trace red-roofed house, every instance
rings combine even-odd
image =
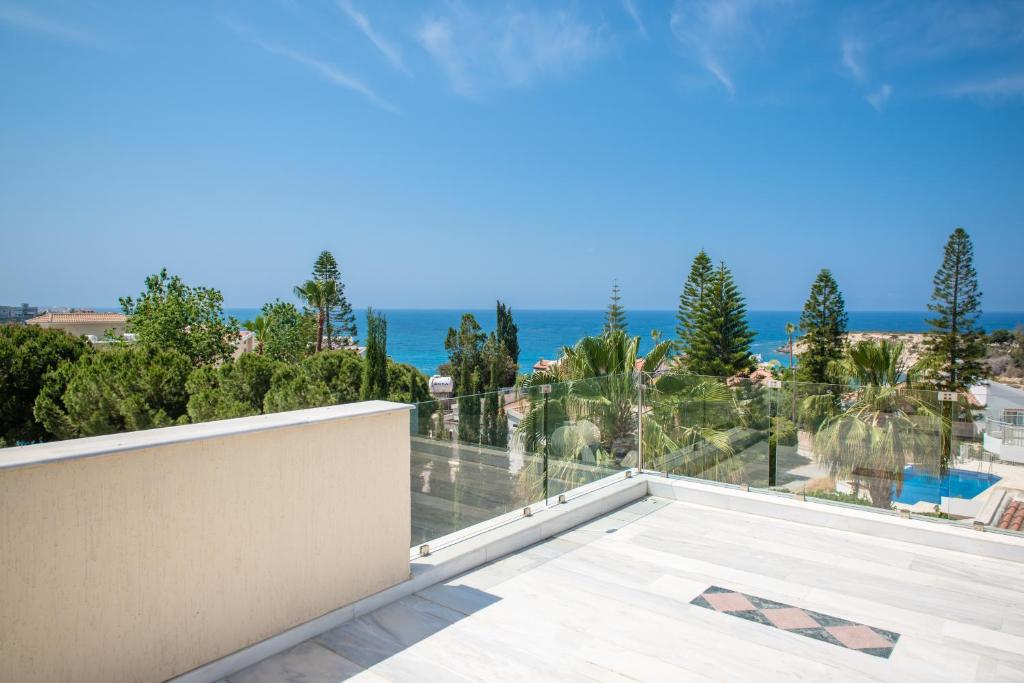
[[[61,329],[73,335],[90,335],[102,339],[108,330],[113,330],[116,337],[125,334],[126,324],[126,316],[118,313],[87,311],[74,311],[65,313],[47,312],[26,321],[26,324],[49,329]]]

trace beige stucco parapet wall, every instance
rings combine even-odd
[[[163,681],[406,579],[410,575],[409,406],[386,402],[362,403],[0,450],[0,681]]]

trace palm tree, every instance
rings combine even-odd
[[[929,468],[939,452],[939,437],[943,419],[929,393],[912,391],[906,384],[907,370],[902,360],[903,344],[866,340],[848,348],[845,358],[834,366],[854,388],[841,398],[841,412],[826,417],[814,437],[815,456],[820,465],[827,466],[832,477],[853,479],[869,491],[872,505],[884,509],[891,508],[893,495],[901,493],[905,467],[911,463]]]
[[[638,363],[639,337],[630,337],[620,329],[597,336],[585,337],[574,346],[563,348],[561,360],[546,371],[535,373],[525,379],[523,387],[531,398],[531,407],[517,429],[517,435],[526,450],[539,450],[554,431],[543,423],[541,386],[553,385],[552,393],[549,397],[547,425],[566,425],[583,420],[593,423],[600,435],[600,453],[603,460],[612,457],[620,460],[634,443],[637,432],[636,408],[639,376],[637,370],[653,373],[667,357],[671,346],[669,341],[660,342]]]
[[[616,469],[638,465],[637,441],[640,429],[638,417],[638,392],[644,372],[654,372],[668,356],[671,341],[657,343],[641,362],[638,356],[639,337],[631,337],[621,330],[614,330],[598,336],[585,337],[571,347],[563,347],[560,361],[548,370],[534,373],[525,379],[522,386],[529,403],[525,414],[512,436],[512,445],[527,454],[545,453],[550,461],[549,479],[567,488],[587,483]],[[538,498],[544,482],[534,468],[524,467],[521,471],[519,485],[523,496]],[[658,442],[659,428],[645,416],[643,430],[644,445]],[[551,386],[550,394],[544,394],[544,386]]]
[[[317,311],[317,321],[316,352],[322,351],[323,339],[326,319],[330,308],[338,298],[337,286],[335,282],[330,280],[319,281],[315,280],[308,280],[303,285],[294,287],[294,292],[305,304],[309,308]]]
[[[613,331],[599,336],[582,338],[575,346],[563,348],[560,362],[548,371],[535,373],[524,381],[523,387],[529,400],[529,406],[513,437],[513,444],[527,453],[545,452],[549,458],[549,479],[565,487],[580,485],[619,468],[639,466],[638,447],[641,440],[646,459],[645,466],[655,466],[664,454],[678,454],[682,444],[692,450],[703,443],[725,452],[732,452],[724,432],[701,425],[673,425],[654,404],[676,394],[700,391],[692,387],[683,389],[672,381],[671,375],[654,375],[668,356],[672,340],[659,342],[641,361],[638,357],[639,337],[631,337],[622,331]],[[520,476],[521,495],[533,497],[544,483],[535,473]],[[550,394],[544,394],[541,388],[547,384],[551,387]],[[640,398],[646,392],[651,401]]]
[[[902,342],[891,342],[887,340],[864,340],[849,347],[844,358],[831,367],[837,375],[862,386],[894,386],[908,380],[913,371],[904,363],[903,356],[905,347]]]
[[[265,343],[269,333],[270,327],[270,321],[264,315],[260,314],[253,319],[245,322],[241,325],[246,329],[254,333],[256,341],[256,353],[262,355],[264,350]]]
[[[739,428],[748,410],[746,403],[738,397],[740,389],[732,389],[720,378],[680,373],[667,373],[653,380],[644,405],[650,412],[643,429],[651,431],[653,426],[656,438],[648,439],[645,430],[645,460],[660,470],[668,473],[739,484],[743,477],[743,463],[732,459],[735,452],[728,433]]]

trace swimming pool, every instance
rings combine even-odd
[[[990,487],[1002,478],[993,474],[954,469],[949,470],[945,478],[929,471],[916,470],[914,466],[909,466],[905,469],[902,491],[898,496],[894,495],[893,500],[900,503],[911,504],[924,501],[937,504],[941,504],[941,497],[948,497],[969,499],[973,498]]]

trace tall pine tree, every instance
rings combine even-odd
[[[804,382],[825,383],[830,380],[830,365],[843,359],[847,329],[847,315],[842,294],[835,279],[828,269],[821,269],[811,287],[809,296],[804,305],[799,324],[800,329],[804,331],[803,341],[804,349],[799,355],[798,376]]]
[[[386,399],[389,394],[389,383],[387,361],[387,324],[386,319],[383,315],[375,313],[372,309],[367,309],[367,340],[363,371],[363,378],[361,390],[361,400]]]
[[[321,282],[328,281],[334,282],[337,291],[337,295],[331,307],[325,325],[325,335],[328,341],[328,349],[333,347],[335,332],[343,338],[347,338],[349,343],[356,343],[358,334],[355,316],[351,306],[346,297],[338,263],[330,251],[323,250],[315,261],[313,272],[313,279]]]
[[[691,344],[690,340],[695,320],[714,272],[712,262],[705,251],[701,249],[692,262],[690,272],[681,294],[677,311],[677,319],[675,348],[676,352],[685,357],[690,354]]]
[[[689,338],[690,350],[687,366],[690,371],[696,374],[718,376],[731,376],[751,370],[755,365],[749,349],[754,336],[747,324],[745,303],[735,284],[732,274],[723,262],[710,279],[706,293],[693,318],[692,332]]]
[[[605,334],[615,331],[621,331],[626,332],[627,328],[627,322],[624,308],[620,303],[621,300],[620,289],[616,279],[613,283],[610,301],[609,305],[606,311],[605,321],[603,330]]]
[[[982,294],[979,289],[973,261],[973,248],[969,235],[962,227],[958,227],[950,236],[945,247],[943,261],[933,280],[934,286],[931,303],[927,306],[934,316],[926,321],[931,328],[926,336],[926,380],[938,390],[949,391],[964,391],[986,375],[983,360],[986,354],[983,331],[979,324]]]

